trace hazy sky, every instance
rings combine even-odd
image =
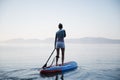
[[[43,39],[53,37],[55,36],[55,33],[58,29],[58,27],[57,27],[59,23],[63,23],[65,29],[67,34],[67,38],[73,38],[92,37],[103,37],[116,39],[120,39],[120,0],[0,0],[0,41],[11,39],[19,38],[30,39],[34,38],[39,39]]]

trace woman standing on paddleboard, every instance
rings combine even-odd
[[[65,47],[64,38],[66,37],[66,33],[65,30],[61,29],[63,28],[63,26],[60,22],[58,26],[59,30],[56,32],[55,39],[55,47],[57,52],[56,59],[56,67],[58,65],[58,61],[60,49],[61,49],[62,55],[62,66],[64,63],[64,59]]]

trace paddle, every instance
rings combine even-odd
[[[47,66],[47,64],[48,62],[55,50],[55,47],[48,59],[45,64],[42,68],[48,67]]]

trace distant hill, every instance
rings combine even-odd
[[[74,43],[85,43],[89,44],[87,43],[94,44],[92,43],[96,44],[94,43],[99,44],[103,43],[102,44],[108,43],[107,44],[109,43],[120,44],[120,40],[116,39],[112,39],[104,38],[97,37],[99,38],[93,37],[84,37],[86,38],[74,39],[68,39],[67,42]]]
[[[113,39],[103,38],[97,37],[99,38],[93,37],[83,37],[85,38],[73,39],[65,39],[66,43],[80,43],[89,44],[87,43],[92,44],[111,44],[109,43],[114,44],[120,44],[120,40],[118,39]],[[54,43],[54,38],[49,38],[44,40],[36,39],[25,39],[27,40],[23,39],[13,39],[2,42],[3,43]]]
[[[45,40],[35,39],[25,39],[19,38],[17,39],[13,39],[1,42],[2,43],[49,43],[54,41],[54,39],[53,38],[43,39]]]

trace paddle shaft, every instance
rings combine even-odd
[[[48,59],[43,67],[43,68],[46,67],[47,64],[49,60],[53,54],[55,50],[55,47]]]

